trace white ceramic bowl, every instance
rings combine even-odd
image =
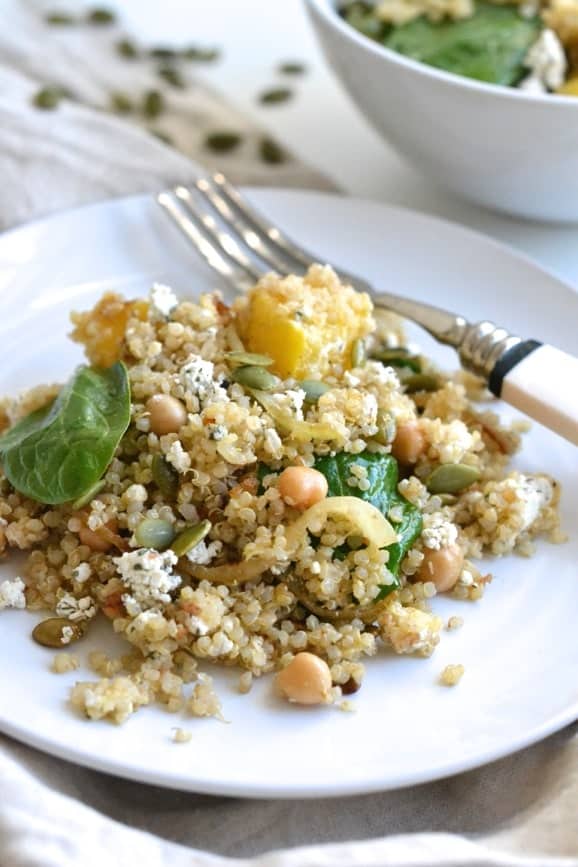
[[[565,222],[578,221],[578,98],[547,95],[531,95],[515,89],[485,84],[444,72],[406,58],[361,35],[337,15],[337,0],[304,0],[327,59],[356,104],[379,132],[404,156],[431,179],[467,199],[488,207],[526,218]]]

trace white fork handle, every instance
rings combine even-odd
[[[578,446],[578,359],[549,345],[537,344],[535,348],[499,375],[499,381],[492,383],[492,390],[505,401]]]

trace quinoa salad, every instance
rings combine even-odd
[[[448,72],[489,83],[513,87],[534,94],[555,93],[568,96],[578,96],[578,0],[519,0],[512,2],[501,0],[378,0],[372,2],[353,0],[341,6],[340,13],[349,24],[364,35],[401,54]]]
[[[239,692],[250,693],[253,679],[268,674],[281,702],[349,708],[349,697],[362,687],[365,660],[379,654],[432,655],[445,630],[462,626],[463,604],[480,600],[502,555],[532,555],[536,536],[562,542],[558,516],[559,484],[545,473],[514,471],[509,462],[520,447],[524,424],[503,425],[496,414],[478,405],[488,397],[474,376],[443,373],[406,341],[400,319],[373,308],[370,298],[341,283],[329,266],[313,265],[304,277],[267,275],[229,307],[218,292],[181,302],[169,287],[155,283],[147,300],[129,300],[107,292],[90,312],[72,313],[72,339],[83,344],[88,361],[63,385],[43,385],[0,404],[0,556],[25,552],[19,578],[0,580],[0,609],[26,608],[40,615],[31,637],[46,648],[55,674],[78,669],[83,638],[98,617],[126,641],[126,652],[116,657],[94,650],[86,660],[95,675],[72,686],[69,704],[84,717],[122,722],[144,705],[158,704],[185,717],[222,717],[221,696],[214,690],[210,662],[237,668]],[[444,622],[435,612],[434,596],[444,593],[456,599],[456,614]],[[440,672],[441,685],[455,686],[465,671],[457,661]],[[185,744],[190,733],[177,727],[174,740]]]

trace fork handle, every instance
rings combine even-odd
[[[578,446],[578,359],[552,346],[534,341],[523,341],[504,354],[496,364],[489,378],[489,387],[494,394]]]

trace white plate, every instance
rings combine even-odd
[[[442,616],[464,615],[464,629],[444,634],[440,646],[429,660],[383,655],[367,663],[367,675],[351,714],[331,709],[301,709],[280,704],[271,696],[270,679],[264,678],[247,697],[235,692],[236,675],[229,670],[217,676],[228,725],[212,720],[184,720],[154,708],[141,709],[123,728],[77,719],[66,706],[66,695],[74,680],[91,676],[87,670],[59,677],[47,671],[52,655],[29,640],[35,618],[27,612],[5,611],[0,616],[0,729],[20,740],[77,763],[134,779],[185,790],[243,796],[306,797],[360,793],[412,784],[459,772],[508,754],[555,731],[578,717],[578,643],[576,637],[578,535],[575,528],[578,498],[576,449],[536,426],[528,437],[517,466],[550,472],[564,481],[563,520],[572,540],[556,547],[542,542],[534,559],[511,557],[491,564],[496,577],[480,604],[436,599],[435,608]],[[578,296],[527,260],[484,237],[422,215],[369,202],[317,194],[267,190],[252,193],[259,205],[321,257],[368,276],[379,286],[457,310],[473,319],[490,317],[521,334],[550,341],[577,353]],[[142,197],[96,205],[24,227],[0,238],[0,393],[66,377],[81,355],[65,338],[70,308],[87,308],[104,289],[115,288],[130,296],[145,292],[154,279],[170,283],[181,293],[195,295],[215,282],[149,198]],[[446,690],[435,683],[441,669],[448,663],[463,663],[467,671],[458,687]],[[190,727],[194,737],[187,747],[171,743],[171,726]],[[113,643],[104,624],[90,639],[90,647],[110,647]],[[424,340],[424,346],[445,364],[456,364],[452,353]],[[3,562],[0,575],[13,574],[13,565]],[[86,659],[87,642],[78,651]]]

